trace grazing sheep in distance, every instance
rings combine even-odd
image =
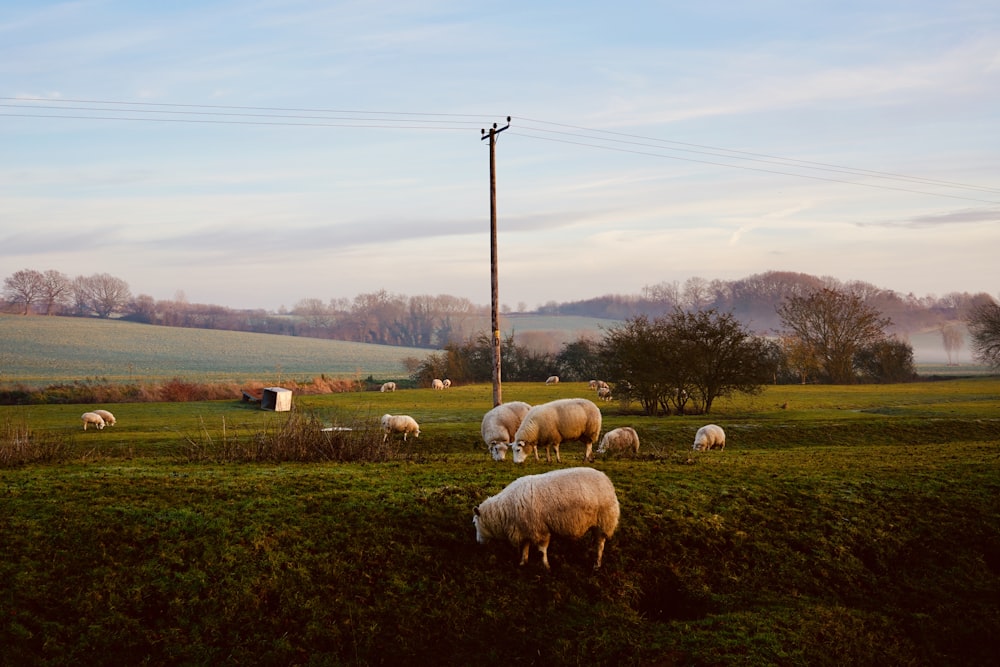
[[[93,412],[101,417],[104,421],[107,426],[114,426],[116,423],[116,419],[114,415],[110,412],[102,409],[98,409],[93,411]]]
[[[700,427],[696,434],[693,445],[693,449],[699,451],[706,451],[712,449],[724,449],[725,445],[725,434],[722,428],[714,424],[710,424]]]
[[[397,386],[395,382],[390,381],[382,384],[379,391],[383,393],[388,392],[393,392],[396,390]]]
[[[402,433],[404,442],[406,441],[409,434],[419,437],[420,433],[418,423],[411,416],[405,415],[396,415],[384,414],[381,419],[381,425],[384,435],[383,442],[387,441],[390,436],[395,433]]]
[[[443,380],[442,384],[445,389],[450,387],[452,383],[451,380],[447,378]]]
[[[433,379],[431,386],[433,390],[442,390],[445,388],[442,380],[438,379]]]
[[[105,423],[102,417],[94,412],[84,412],[81,416],[83,423],[83,428],[86,432],[88,425],[95,425],[99,430],[105,428]]]
[[[620,427],[607,432],[603,437],[597,450],[597,454],[604,454],[610,452],[615,452],[630,453],[634,455],[638,454],[639,446],[639,438],[634,428],[630,427]]]
[[[546,449],[546,460],[551,462],[550,447],[554,447],[557,462],[561,462],[559,447],[562,442],[578,440],[586,445],[584,460],[592,460],[592,447],[598,440],[602,424],[602,416],[599,408],[591,400],[580,398],[567,398],[552,401],[532,407],[525,416],[515,435],[512,447],[512,456],[515,463],[522,463],[533,449],[536,460],[539,460],[538,448],[544,445]]]
[[[612,483],[605,473],[589,467],[578,467],[554,470],[543,474],[521,476],[509,484],[499,493],[484,500],[474,511],[477,542],[483,544],[492,539],[506,539],[521,552],[520,566],[526,564],[531,546],[535,546],[541,554],[543,566],[550,570],[547,549],[552,535],[579,539],[592,528],[596,528],[597,552],[594,569],[600,569],[606,540],[612,537],[617,527],[620,515],[620,506]]]
[[[612,401],[612,396],[610,388],[606,387],[598,387],[597,394],[600,399],[604,401]]]
[[[558,384],[559,382],[559,377],[555,375],[548,377],[545,382],[546,385]]]
[[[505,461],[507,451],[526,413],[530,410],[531,406],[527,403],[519,401],[514,401],[496,406],[484,415],[481,425],[482,438],[488,447],[492,458],[496,461]]]

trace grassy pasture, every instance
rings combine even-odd
[[[177,377],[205,382],[242,382],[254,380],[277,384],[283,379],[307,380],[322,374],[334,377],[399,377],[405,374],[402,360],[407,357],[424,358],[429,351],[422,349],[384,346],[278,335],[154,326],[111,320],[58,317],[30,317],[0,314],[0,381],[7,383],[17,382],[32,386],[90,378],[103,378],[113,382],[155,382]]]
[[[294,410],[318,415],[325,424],[371,425],[384,412],[413,414],[421,424],[421,437],[401,460],[377,464],[205,464],[185,461],[187,443],[277,428],[288,416],[233,402],[111,404],[119,425],[84,433],[78,415],[89,406],[0,407],[0,417],[71,443],[63,461],[0,469],[0,665],[137,664],[237,665],[518,664],[659,665],[993,665],[1000,645],[1000,378],[985,378],[886,386],[769,388],[760,396],[720,402],[710,419],[728,430],[726,451],[695,454],[688,448],[704,417],[647,418],[628,413],[617,403],[602,404],[606,429],[633,424],[643,438],[640,457],[597,460],[615,483],[622,506],[622,525],[608,546],[602,571],[592,573],[593,540],[555,540],[550,550],[553,571],[544,573],[536,556],[522,569],[512,546],[475,544],[470,509],[517,477],[561,464],[491,462],[479,440],[479,419],[492,402],[489,385],[295,397]],[[504,399],[538,403],[552,398],[593,394],[582,384],[504,384]],[[564,445],[562,466],[580,465],[581,447]]]

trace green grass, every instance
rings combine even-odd
[[[265,334],[153,326],[112,320],[58,317],[28,317],[0,313],[0,382],[25,384],[32,386],[90,378],[102,378],[115,382],[155,382],[177,377],[195,379],[201,382],[242,382],[254,380],[278,384],[283,379],[307,380],[322,374],[334,377],[400,377],[406,375],[402,360],[407,357],[422,359],[428,354],[428,350]]]
[[[295,412],[318,415],[324,423],[371,424],[384,412],[413,414],[421,424],[421,437],[399,460],[385,463],[245,464],[188,462],[183,453],[191,442],[275,429],[291,415],[261,411],[236,401],[115,405],[118,426],[83,433],[78,414],[89,406],[0,407],[0,418],[69,444],[59,462],[0,468],[0,665],[42,664],[333,665],[343,664],[836,665],[850,664],[993,665],[1000,642],[1000,378],[981,378],[903,385],[856,387],[769,387],[762,396],[721,402],[710,417],[647,418],[602,403],[606,427],[633,424],[643,439],[639,457],[597,460],[615,483],[623,509],[620,531],[608,544],[602,571],[592,573],[593,541],[554,540],[547,574],[535,554],[523,569],[509,544],[475,544],[471,508],[520,475],[550,469],[558,464],[491,462],[479,440],[479,420],[492,401],[489,385],[295,397]],[[582,384],[504,384],[504,399],[533,402],[590,393]],[[729,438],[725,452],[691,453],[694,430],[708,420],[725,426]],[[581,447],[573,442],[563,447],[563,466],[580,464]]]

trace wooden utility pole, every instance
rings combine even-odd
[[[498,134],[510,127],[511,116],[507,116],[507,126],[498,129],[496,122],[489,130],[483,129],[481,140],[489,139],[490,159],[490,198],[491,220],[491,306],[492,328],[492,369],[493,403],[494,407],[502,404],[501,379],[501,352],[500,348],[501,338],[499,323],[497,235],[496,178],[495,149]]]

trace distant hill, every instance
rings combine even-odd
[[[146,325],[116,320],[0,314],[0,382],[35,385],[100,378],[115,382],[168,380],[175,377],[206,382],[241,382],[252,380],[278,384],[283,379],[305,380],[322,374],[340,378],[399,378],[407,375],[403,360],[408,357],[422,359],[429,353],[426,349],[398,347],[280,335]]]

